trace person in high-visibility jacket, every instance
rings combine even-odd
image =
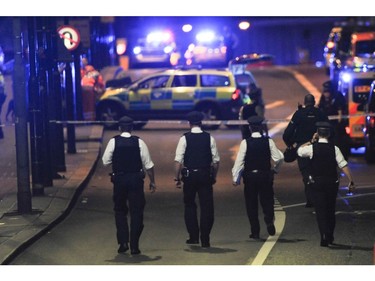
[[[101,96],[104,92],[105,86],[102,75],[91,65],[89,65],[87,59],[83,57],[82,61],[81,76],[82,96],[83,104],[84,120],[95,120],[95,108],[96,102]]]

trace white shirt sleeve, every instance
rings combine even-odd
[[[104,166],[108,166],[108,165],[112,164],[112,159],[115,143],[115,142],[114,138],[113,138],[109,140],[109,141],[102,157],[102,161]]]
[[[216,142],[214,138],[211,136],[210,144],[211,146],[212,162],[214,163],[218,163],[220,160],[219,154],[217,148]]]
[[[144,167],[146,170],[151,169],[154,165],[154,164],[152,160],[147,146],[145,142],[141,139],[139,139],[140,152],[141,156],[142,163]]]
[[[270,137],[269,139],[269,143],[271,155],[271,157],[274,162],[274,168],[275,172],[278,172],[280,168],[280,167],[284,161],[284,156],[282,152],[277,148],[275,143]]]
[[[185,136],[182,136],[179,140],[176,150],[175,157],[175,161],[180,163],[183,164],[185,151],[186,147],[186,140]]]
[[[242,140],[240,144],[240,146],[234,165],[232,169],[232,178],[233,182],[236,182],[240,174],[244,167],[244,163],[247,147],[247,145],[246,140]]]
[[[347,165],[348,165],[348,163],[345,159],[339,148],[335,146],[335,151],[336,161],[339,168],[341,169]]]
[[[313,155],[313,152],[312,145],[306,145],[308,146],[303,146],[302,148],[302,146],[298,148],[297,153],[299,157],[309,157],[311,159]]]

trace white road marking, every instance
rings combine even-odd
[[[266,104],[265,107],[267,109],[271,109],[282,105],[285,104],[285,101],[276,101],[269,104]]]
[[[276,243],[283,230],[285,223],[286,216],[285,212],[281,206],[278,208],[275,207],[275,222],[276,234],[273,236],[269,236],[261,248],[253,261],[249,260],[248,259],[247,265],[263,265],[264,262],[267,258],[273,247]]]

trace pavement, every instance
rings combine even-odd
[[[25,214],[19,214],[17,194],[18,189],[16,152],[15,145],[15,128],[11,123],[2,128],[4,133],[4,138],[0,140],[1,155],[0,172],[0,265],[9,264],[17,255],[51,229],[66,217],[76,202],[95,168],[97,162],[100,158],[102,145],[103,127],[99,125],[75,125],[75,137],[76,153],[67,153],[66,134],[66,130],[64,130],[65,142],[65,163],[66,171],[58,173],[62,178],[53,180],[52,186],[48,187],[44,187],[44,195],[32,196],[31,200],[32,212]]]

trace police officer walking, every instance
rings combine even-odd
[[[136,255],[142,253],[139,249],[139,241],[143,228],[143,216],[145,204],[144,185],[145,172],[148,176],[150,181],[150,191],[154,192],[156,188],[154,176],[154,164],[150,156],[148,148],[144,141],[138,137],[130,134],[133,128],[133,119],[126,116],[119,119],[119,125],[121,134],[110,139],[102,157],[103,164],[106,166],[112,164],[111,180],[114,186],[113,195],[116,229],[117,229],[117,241],[119,245],[118,253],[125,253],[129,248],[129,240],[130,244],[131,255]],[[128,222],[128,212],[130,215],[130,232]]]
[[[251,230],[250,238],[259,239],[260,235],[260,225],[258,215],[258,200],[259,200],[264,214],[264,218],[269,236],[275,235],[276,231],[274,224],[274,195],[273,186],[274,174],[278,172],[281,165],[284,159],[283,153],[278,149],[272,139],[264,135],[263,128],[263,118],[259,116],[251,116],[248,120],[251,133],[250,137],[241,141],[240,147],[232,170],[233,184],[235,186],[239,185],[241,176],[244,182],[244,194],[247,213],[249,219]]]
[[[263,99],[260,92],[252,93],[251,90],[251,86],[250,84],[246,86],[245,93],[248,97],[248,98],[244,105],[240,108],[239,113],[239,120],[247,120],[252,116],[261,116],[263,119],[265,115],[265,107]],[[242,136],[242,139],[246,139],[246,138],[250,137],[251,133],[248,125],[240,125],[241,132]],[[264,124],[264,130],[268,135],[268,129],[266,124]]]
[[[316,131],[315,123],[322,121],[328,121],[327,115],[315,106],[315,99],[313,95],[307,94],[304,98],[304,106],[299,106],[298,110],[294,113],[283,134],[283,139],[286,145],[289,147],[296,145],[298,149],[298,147],[304,143],[308,142],[312,137]],[[313,207],[308,183],[309,169],[309,159],[305,158],[297,157],[298,165],[302,178],[304,185],[306,200],[306,207]]]
[[[175,159],[175,180],[177,188],[181,188],[181,181],[183,185],[184,218],[189,237],[186,241],[187,244],[199,244],[199,237],[203,248],[210,248],[210,233],[213,227],[214,219],[213,185],[216,181],[216,176],[218,171],[220,159],[215,140],[208,132],[202,131],[201,127],[203,118],[202,112],[192,111],[187,116],[191,130],[183,135],[179,140],[176,150]],[[200,211],[200,220],[198,221],[196,197],[198,194]]]
[[[320,246],[325,247],[334,242],[335,216],[336,200],[339,184],[339,176],[337,170],[337,166],[343,171],[350,181],[349,188],[349,192],[353,192],[355,187],[351,173],[347,162],[338,147],[328,141],[332,128],[330,122],[317,122],[317,131],[311,140],[300,146],[297,152],[300,157],[311,159],[310,181],[312,198],[315,209],[317,221],[321,238]]]

